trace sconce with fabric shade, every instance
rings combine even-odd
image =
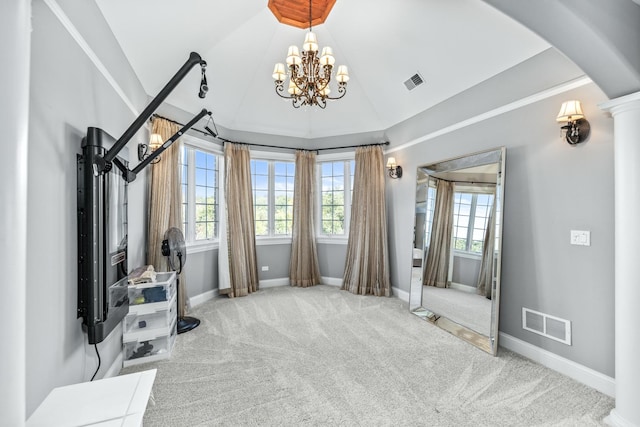
[[[140,161],[144,160],[148,156],[161,146],[162,146],[164,142],[160,134],[154,133],[150,136],[149,144],[138,144],[138,157]],[[160,159],[159,157],[151,163],[157,163]]]
[[[563,102],[563,103],[556,119],[557,122],[564,122],[568,123],[560,128],[566,130],[565,139],[571,146],[585,141],[590,132],[590,124],[586,119],[582,110],[580,101],[574,100]]]
[[[394,157],[389,157],[387,161],[386,167],[389,169],[389,175],[390,177],[395,179],[403,177],[402,176],[402,167],[398,165],[397,165],[396,161]]]

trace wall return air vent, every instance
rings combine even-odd
[[[424,83],[424,79],[422,77],[418,72],[411,77],[407,80],[404,83],[408,90],[412,90],[416,87]]]
[[[570,321],[522,307],[522,327],[526,330],[566,344],[571,346],[571,323]]]

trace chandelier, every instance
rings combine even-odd
[[[327,106],[327,100],[336,100],[342,98],[346,93],[346,86],[349,79],[347,66],[343,65],[337,66],[336,79],[338,83],[338,96],[333,97],[329,96],[330,92],[329,84],[331,80],[331,75],[335,61],[331,47],[324,47],[319,57],[317,36],[312,31],[312,0],[309,0],[309,31],[305,36],[301,55],[297,46],[293,45],[289,47],[286,61],[288,68],[288,74],[285,69],[285,65],[281,63],[276,63],[272,76],[275,81],[275,90],[280,97],[292,100],[292,105],[296,108],[306,105],[316,105],[323,109]],[[289,95],[284,94],[284,82],[288,75],[289,82],[287,91]]]

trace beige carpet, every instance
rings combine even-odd
[[[317,286],[307,289],[284,287],[266,289],[241,299],[218,298],[196,308],[191,314],[203,322],[197,329],[179,336],[171,359],[126,369],[122,374],[152,368],[158,369],[154,390],[155,405],[149,405],[144,420],[145,426],[287,426],[310,425],[375,426],[421,425],[428,426],[598,426],[614,405],[613,399],[508,351],[501,350],[496,359],[409,313],[406,304],[394,298],[356,296],[334,287]]]

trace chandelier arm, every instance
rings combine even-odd
[[[330,100],[336,100],[340,99],[346,95],[347,89],[345,84],[340,84],[338,88],[338,92],[340,95],[336,97],[332,97],[328,96],[326,98]]]
[[[282,98],[287,99],[292,99],[295,97],[282,95],[281,91],[282,92],[284,92],[283,82],[281,80],[278,84],[278,81],[276,81],[276,85],[275,88],[276,94]]]

